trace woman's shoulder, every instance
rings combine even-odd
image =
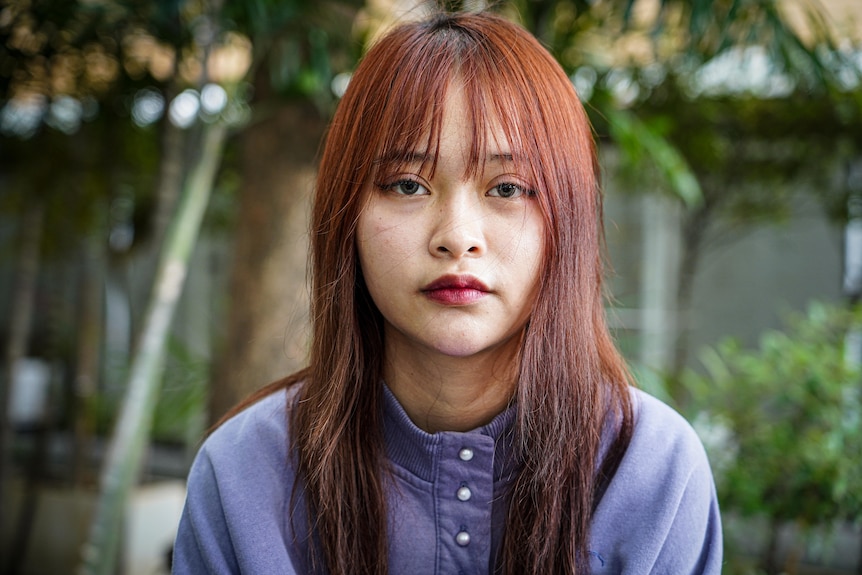
[[[631,388],[635,424],[634,432],[627,457],[645,457],[649,465],[654,465],[657,454],[678,462],[683,459],[694,465],[707,464],[705,451],[699,438],[690,423],[675,409],[653,396],[637,388]]]
[[[301,564],[303,550],[286,542],[293,541],[290,502],[296,474],[290,456],[288,412],[296,397],[296,386],[276,391],[245,408],[218,427],[204,442],[189,472],[187,498],[175,545],[175,573],[231,572],[274,573],[296,573],[292,566]]]
[[[245,529],[256,530],[246,524],[268,522],[278,525],[295,479],[295,471],[290,453],[288,409],[297,393],[292,389],[277,391],[250,405],[222,424],[205,440],[196,457],[189,474],[187,507],[204,516],[218,517],[229,525],[236,526],[243,525]]]
[[[690,423],[675,409],[657,398],[639,389],[631,388],[634,419],[634,430],[629,444],[614,479],[615,483],[635,483],[644,489],[653,488],[666,492],[676,489],[685,489],[693,481],[699,480],[712,485],[712,475],[707,455],[699,437]]]
[[[593,524],[593,548],[603,559],[604,572],[623,573],[663,572],[668,573],[719,573],[721,562],[721,524],[713,478],[706,452],[694,429],[677,411],[658,399],[642,391],[632,389],[634,431],[627,449],[595,512]]]
[[[265,453],[277,452],[283,457],[288,444],[288,412],[295,402],[299,385],[278,390],[248,406],[224,422],[207,437],[202,446],[201,451],[205,452],[211,457],[225,454],[233,460],[244,454],[250,455]]]

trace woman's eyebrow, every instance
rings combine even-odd
[[[426,152],[409,150],[394,150],[385,155],[375,158],[373,162],[375,165],[390,164],[422,164],[435,161],[435,156]]]
[[[506,152],[500,152],[498,153],[492,153],[487,156],[487,161],[492,162],[498,162],[502,163],[513,162],[514,160],[512,153]]]
[[[372,163],[377,166],[386,165],[436,164],[436,155],[427,152],[410,150],[394,150],[384,155],[376,157]],[[486,155],[485,162],[490,163],[512,163],[515,161],[512,153],[508,152],[491,152]]]

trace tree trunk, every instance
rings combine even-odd
[[[41,242],[44,214],[44,205],[40,199],[36,197],[27,202],[24,213],[20,221],[20,243],[18,252],[16,276],[10,300],[10,321],[5,352],[4,380],[0,386],[0,497],[5,501],[5,491],[12,461],[12,429],[9,412],[13,381],[16,365],[26,355],[32,324],[32,314],[37,286]],[[5,505],[0,505],[0,526],[5,525],[7,509]]]
[[[40,489],[47,461],[49,439],[53,430],[49,415],[53,410],[52,392],[48,392],[36,426],[35,447],[24,472],[24,481],[21,500],[17,515],[7,558],[8,562],[3,573],[7,575],[17,575],[22,572],[22,567],[32,540],[33,525],[37,514]]]
[[[679,286],[681,205],[675,199],[657,194],[644,194],[641,199],[641,243],[642,257],[640,291],[640,313],[641,329],[640,362],[644,367],[665,374],[672,366],[676,342],[677,310],[678,299],[674,289]]]
[[[776,519],[771,519],[769,527],[769,540],[762,559],[762,567],[767,575],[777,575],[779,571],[778,560],[778,551],[781,526],[781,522]]]
[[[72,452],[70,476],[76,486],[88,482],[90,471],[87,458],[94,429],[94,401],[97,392],[101,361],[101,343],[103,336],[103,295],[104,297],[102,243],[93,236],[82,241],[81,274],[77,322],[78,332],[76,351],[76,365],[73,387],[74,439]]]
[[[228,317],[210,396],[210,421],[215,422],[240,399],[261,386],[305,365],[308,335],[308,291],[306,282],[307,240],[309,200],[316,170],[316,156],[327,120],[308,102],[295,102],[276,110],[272,116],[250,127],[244,132],[241,143],[243,181],[229,289]]]
[[[859,547],[860,551],[859,558],[857,561],[856,572],[857,575],[862,575],[862,537],[860,537],[860,543]]]
[[[694,281],[700,261],[706,230],[710,223],[713,210],[708,202],[697,208],[684,219],[681,253],[676,300],[676,312],[675,342],[672,367],[669,376],[669,392],[678,405],[685,405],[689,399],[684,388],[679,382],[688,360],[689,342],[689,332],[691,328],[691,318]]]

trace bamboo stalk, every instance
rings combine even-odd
[[[168,332],[187,273],[188,265],[208,202],[216,172],[220,162],[227,127],[218,122],[204,128],[202,154],[189,174],[183,197],[168,231],[156,271],[154,287],[143,322],[141,334],[128,376],[126,392],[103,466],[100,482],[101,492],[87,542],[82,551],[82,562],[79,572],[83,575],[113,575],[116,571],[121,531],[128,495],[139,476],[150,431],[162,373]]]

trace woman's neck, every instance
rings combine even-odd
[[[441,431],[468,431],[488,423],[506,408],[514,394],[517,377],[517,353],[513,350],[503,350],[466,358],[442,356],[435,354],[407,353],[387,346],[387,354],[383,376],[388,386],[414,424],[430,433]]]

